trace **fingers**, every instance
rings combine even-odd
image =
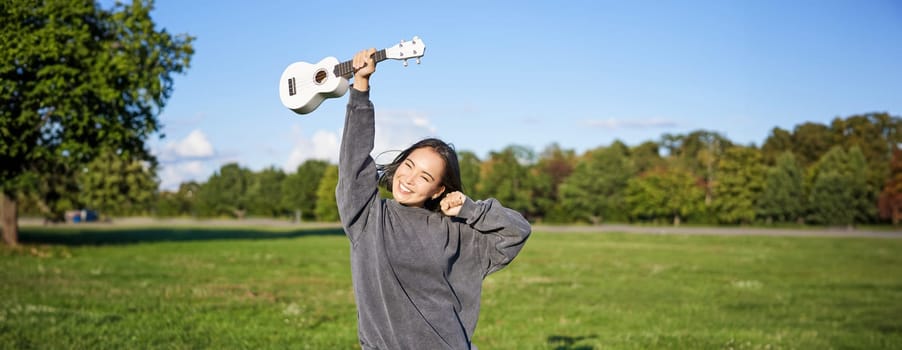
[[[464,194],[459,191],[455,191],[447,194],[440,202],[440,207],[443,213],[447,216],[457,216],[460,212],[467,198]]]
[[[361,91],[369,91],[369,79],[375,70],[375,61],[372,55],[375,53],[375,49],[371,48],[372,49],[363,50],[357,53],[352,60],[352,67],[354,71],[354,89]]]
[[[355,72],[356,71],[360,69],[366,64],[365,51],[366,50],[358,52],[353,58],[352,61],[352,66]]]
[[[372,71],[375,64],[373,56],[376,50],[374,48],[370,48],[359,52],[355,55],[352,61],[352,66],[355,72],[359,71],[364,68],[369,67]]]
[[[452,201],[451,202],[452,206],[459,206],[463,205],[464,199],[462,193],[458,192],[454,192],[452,197]]]
[[[450,194],[445,195],[445,198],[442,198],[441,204],[443,209],[446,209],[458,205],[453,193],[448,193]]]
[[[442,199],[441,203],[443,208],[448,208],[458,206],[462,206],[465,201],[466,197],[462,192],[456,191],[448,194]]]

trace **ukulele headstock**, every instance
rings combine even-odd
[[[418,65],[420,62],[420,57],[424,56],[425,48],[425,44],[418,36],[414,36],[411,41],[406,41],[402,40],[400,43],[385,49],[386,54],[386,58],[396,59],[404,61],[404,66],[407,66],[407,60],[415,57]]]

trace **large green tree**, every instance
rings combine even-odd
[[[714,208],[716,218],[719,222],[733,224],[737,223],[744,224],[749,224],[753,222],[756,216],[757,202],[764,186],[764,179],[765,167],[762,163],[761,151],[751,147],[733,147],[727,150],[719,162],[719,179],[715,185],[715,196],[712,204]]]
[[[315,209],[316,218],[318,221],[327,222],[337,221],[340,219],[336,197],[336,190],[338,183],[339,174],[338,170],[338,166],[333,165],[329,165],[325,170],[317,188],[317,197]]]
[[[317,199],[317,189],[322,178],[329,164],[326,160],[308,160],[298,166],[295,173],[288,174],[283,181],[282,186],[282,204],[287,210],[294,211],[300,211],[300,219],[316,219],[315,211]]]
[[[286,175],[282,170],[273,166],[271,166],[252,174],[247,193],[248,198],[249,214],[253,216],[276,217],[286,214],[289,211],[282,205],[283,201],[282,198],[283,194],[282,187]]]
[[[883,186],[889,173],[894,151],[902,141],[902,119],[892,116],[887,113],[869,113],[854,115],[844,118],[835,118],[831,125],[834,134],[839,143],[847,149],[858,147],[867,161],[869,171],[868,183],[875,191]]]
[[[796,156],[799,162],[803,167],[807,168],[816,162],[832,147],[838,144],[833,132],[825,125],[813,122],[806,122],[795,127],[792,136],[793,147],[792,151]]]
[[[843,225],[850,226],[855,224],[869,221],[876,213],[875,198],[867,183],[867,162],[859,148],[854,147],[847,151],[841,146],[833,146],[810,170],[810,189],[808,197],[810,217],[814,222],[830,225]]]
[[[156,179],[155,170],[149,162],[144,162],[132,159],[124,159],[112,150],[106,148],[76,176],[79,186],[80,201],[89,208],[97,210],[102,217],[108,218],[115,215],[141,215],[149,212],[159,185]]]
[[[480,178],[481,161],[476,154],[470,151],[462,151],[458,153],[458,160],[460,167],[461,179],[464,193],[471,197],[477,198],[481,198],[481,196],[476,190],[478,186]]]
[[[610,146],[589,151],[568,178],[561,184],[560,195],[562,205],[575,219],[586,220],[594,224],[598,224],[604,221],[626,221],[629,217],[629,212],[624,199],[628,180],[634,175],[634,168],[631,160],[628,155],[628,149],[623,143],[616,141]]]
[[[902,150],[895,149],[893,158],[890,165],[890,172],[888,177],[879,196],[878,205],[881,219],[890,219],[893,225],[898,225],[902,218]]]
[[[8,244],[17,244],[16,199],[32,179],[39,178],[47,163],[62,164],[71,175],[82,165],[94,159],[99,149],[110,148],[126,159],[155,160],[144,143],[161,128],[157,116],[173,92],[173,75],[187,69],[193,52],[191,36],[173,35],[156,27],[151,17],[152,1],[135,1],[129,5],[116,4],[110,9],[104,9],[94,1],[49,0],[45,1],[8,0],[0,2],[0,140],[0,188],[2,196],[3,239]]]
[[[771,165],[776,163],[778,157],[785,152],[791,152],[793,149],[793,144],[792,133],[779,127],[774,127],[766,139],[761,148],[762,156],[766,164]]]
[[[574,151],[561,148],[558,144],[554,143],[546,147],[540,155],[537,163],[531,169],[531,175],[534,179],[533,192],[533,200],[536,204],[538,216],[546,220],[559,222],[569,220],[572,216],[567,213],[561,204],[559,192],[560,186],[572,173],[577,162],[577,158]]]
[[[528,218],[534,217],[536,206],[532,200],[533,180],[529,173],[529,166],[534,160],[534,153],[527,147],[511,145],[499,152],[491,152],[488,158],[481,164],[480,180],[477,190],[481,197],[491,197],[495,198],[508,207],[521,212]]]
[[[201,185],[194,181],[181,183],[176,192],[163,191],[158,194],[155,210],[155,215],[164,217],[187,216],[196,216],[196,211],[195,206],[197,195],[200,191]]]
[[[646,141],[636,146],[631,148],[629,154],[635,167],[635,171],[639,174],[665,166],[664,158],[661,157],[660,152],[660,146],[657,142],[651,141]]]
[[[197,208],[199,213],[204,216],[221,216],[226,215],[244,219],[250,204],[248,190],[253,180],[253,173],[249,170],[240,166],[236,163],[229,163],[224,165],[210,177],[208,181],[201,186],[198,196]]]
[[[799,221],[805,215],[804,178],[804,172],[792,152],[787,151],[776,157],[776,164],[766,170],[763,190],[758,202],[758,214],[769,222],[792,222]]]
[[[42,162],[36,162],[29,165],[30,171],[24,173],[17,179],[19,199],[16,203],[23,203],[22,208],[32,215],[39,215],[50,221],[63,221],[65,211],[83,206],[79,199],[79,186],[76,179],[76,173],[65,163],[49,160]],[[16,211],[6,211],[15,217]]]
[[[687,170],[678,167],[670,169],[661,169],[648,172],[640,176],[629,179],[627,186],[625,199],[630,208],[633,217],[640,220],[653,221],[667,220],[677,226],[688,217],[700,213],[702,209],[705,192],[694,175]]]
[[[710,205],[713,199],[713,187],[718,178],[717,165],[724,152],[733,145],[731,141],[717,132],[705,130],[696,130],[687,135],[678,137],[670,136],[665,137],[664,141],[671,144],[667,147],[670,151],[669,157],[675,166],[686,169],[702,178],[705,192],[704,205]]]

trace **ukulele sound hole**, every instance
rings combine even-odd
[[[316,84],[321,84],[328,78],[327,74],[325,70],[320,70],[316,72],[314,80]]]

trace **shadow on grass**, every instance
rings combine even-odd
[[[578,343],[583,340],[597,338],[595,334],[587,336],[574,336],[556,335],[552,335],[547,338],[547,342],[549,346],[553,346],[553,349],[558,350],[594,350],[595,348],[590,345],[579,345]]]
[[[34,228],[20,229],[19,238],[20,243],[66,245],[76,246],[83,245],[112,245],[174,241],[232,240],[240,240],[281,239],[319,235],[344,235],[344,231],[340,228],[311,228],[281,231],[259,230],[248,228],[199,228],[195,227],[187,228],[130,228],[94,229],[90,228],[80,229],[54,229]]]

